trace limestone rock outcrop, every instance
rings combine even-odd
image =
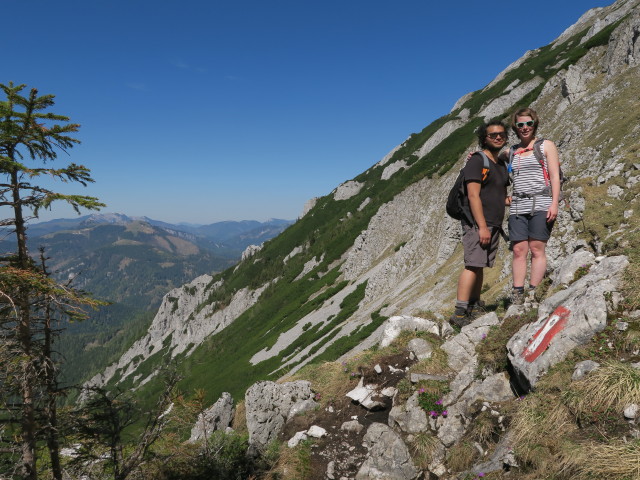
[[[214,290],[220,287],[222,283],[212,284],[212,276],[204,275],[181,287],[171,290],[165,297],[146,334],[138,340],[113,364],[87,382],[88,386],[103,386],[119,371],[121,381],[135,373],[138,365],[151,356],[159,352],[172,358],[181,353],[187,352],[201,343],[210,335],[225,328],[241,314],[257,302],[267,285],[254,290],[243,288],[235,293],[226,308],[218,310],[215,302],[208,302],[208,298]],[[136,377],[137,382],[143,383],[147,378]]]
[[[399,435],[386,425],[374,422],[369,428],[364,437],[364,442],[369,450],[369,454],[356,475],[356,480],[369,480],[373,479],[384,480],[410,480],[417,479],[420,473],[413,463],[407,447]]]
[[[563,360],[570,351],[588,341],[597,333],[603,330],[606,326],[608,307],[606,299],[616,292],[619,276],[628,263],[627,257],[619,256],[604,259],[586,275],[568,287],[545,300],[539,307],[539,317],[537,321],[522,327],[520,331],[510,339],[507,345],[509,359],[514,369],[516,380],[524,391],[528,391],[535,387],[538,380],[550,367]]]
[[[355,181],[349,181],[342,184],[335,190],[334,197],[335,200],[346,200],[352,197],[360,192],[364,185],[362,183]]]
[[[305,409],[315,408],[314,396],[310,382],[304,381],[291,382],[280,384],[268,381],[262,381],[253,385],[247,390],[245,398],[246,418],[249,437],[250,453],[255,455],[263,451],[271,441],[275,440],[289,417],[292,411],[301,412],[300,406],[305,405]]]
[[[195,442],[207,438],[215,431],[224,431],[231,426],[235,411],[233,398],[228,392],[224,392],[218,400],[210,407],[199,415],[197,420],[191,431],[189,442]]]

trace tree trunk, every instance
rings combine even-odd
[[[22,360],[22,376],[20,380],[20,386],[22,401],[22,417],[21,421],[22,433],[21,443],[22,459],[22,473],[25,480],[37,480],[36,459],[36,427],[33,388],[35,379],[34,362],[32,347],[31,315],[29,297],[29,290],[27,285],[19,285],[16,305],[18,313],[18,340],[21,348]],[[29,260],[26,239],[26,229],[22,211],[19,180],[18,174],[14,171],[11,175],[13,195],[13,204],[18,252],[18,268],[27,270],[29,266]]]
[[[53,332],[51,324],[51,310],[49,301],[45,300],[44,325],[44,339],[43,352],[45,368],[47,403],[45,410],[45,415],[47,420],[46,435],[51,464],[52,473],[54,480],[62,480],[62,469],[60,461],[59,450],[57,411],[57,407],[56,403],[58,391],[57,378],[57,374],[54,361],[52,357]],[[41,267],[44,275],[48,276],[44,251],[44,247],[40,247],[40,251]]]

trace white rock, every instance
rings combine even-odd
[[[407,163],[403,160],[399,160],[387,166],[384,170],[381,176],[381,180],[387,180],[393,176],[397,172],[402,169],[407,168]]]
[[[365,184],[355,181],[347,181],[339,186],[335,191],[334,196],[334,200],[346,200],[358,194],[364,185]]]
[[[210,407],[199,415],[196,422],[191,431],[189,442],[193,442],[204,439],[210,436],[214,431],[219,430],[223,431],[230,426],[234,416],[234,404],[232,396],[225,391],[218,400]]]
[[[612,198],[618,199],[623,195],[624,191],[622,188],[616,185],[612,185],[608,187],[607,191],[607,195]]]
[[[341,425],[341,430],[344,431],[350,432],[357,433],[359,434],[364,428],[364,426],[356,420],[351,420],[353,421],[345,422]]]
[[[243,261],[253,256],[262,249],[262,245],[250,245],[242,252],[241,259]]]
[[[582,379],[586,375],[592,371],[600,367],[600,364],[594,361],[590,360],[586,360],[576,364],[574,371],[572,375],[572,381],[577,381]]]
[[[295,434],[292,438],[288,440],[287,444],[289,448],[293,448],[303,441],[308,439],[306,431],[300,431]]]
[[[387,397],[392,398],[396,395],[397,391],[397,389],[393,387],[387,387],[381,390],[381,394]]]
[[[409,341],[408,346],[409,351],[419,360],[423,360],[431,358],[433,352],[433,348],[431,344],[427,341],[421,338],[416,338]]]
[[[625,418],[632,420],[636,419],[638,415],[638,412],[640,408],[637,404],[632,404],[627,406],[624,410],[624,414]]]
[[[331,461],[327,464],[327,468],[326,475],[329,480],[334,480],[335,478],[335,461]]]
[[[379,396],[377,385],[364,385],[364,379],[361,378],[358,386],[346,394],[346,396],[357,402],[365,408],[369,410],[374,410],[384,408],[384,403],[374,399]]]
[[[360,205],[358,208],[358,211],[362,211],[371,201],[371,198],[369,197],[367,197]]]
[[[538,309],[538,320],[522,327],[507,343],[508,356],[515,373],[513,377],[523,390],[528,390],[534,387],[539,378],[552,366],[563,360],[572,349],[589,341],[593,336],[604,329],[607,324],[607,293],[616,292],[620,275],[629,262],[625,255],[605,258],[586,275],[566,288],[545,299]]]
[[[284,257],[283,262],[284,263],[286,264],[290,259],[304,251],[304,247],[299,246],[295,246],[292,251]]]
[[[404,315],[400,316],[395,316],[386,321],[385,324],[384,330],[380,339],[380,346],[384,347],[388,346],[399,336],[402,331],[424,331],[433,333],[437,336],[439,332],[438,325],[433,321],[417,317]]]
[[[616,326],[617,330],[621,331],[625,331],[628,330],[629,326],[629,322],[619,321],[616,324]]]
[[[321,438],[327,435],[327,431],[323,428],[319,426],[315,425],[313,425],[308,429],[307,434],[309,436],[315,438]]]

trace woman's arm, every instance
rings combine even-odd
[[[552,203],[547,212],[547,220],[551,221],[555,220],[558,214],[560,194],[560,176],[559,155],[555,144],[549,140],[545,140],[544,147],[544,152],[547,160],[548,172],[551,185],[552,199]]]

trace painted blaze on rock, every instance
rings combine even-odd
[[[535,332],[530,342],[521,354],[527,362],[533,362],[542,353],[546,350],[552,340],[565,326],[568,320],[570,314],[570,310],[563,306],[558,306],[547,319],[539,330]]]

